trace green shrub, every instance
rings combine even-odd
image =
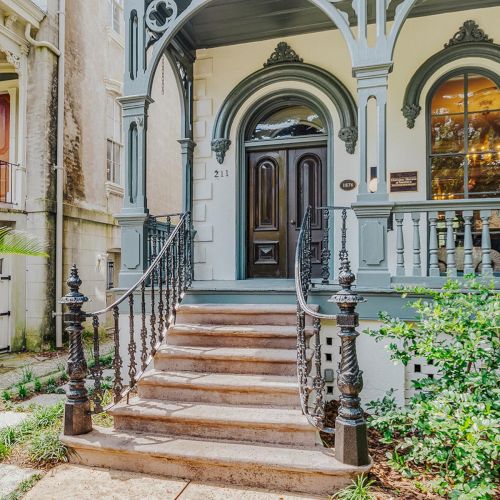
[[[12,398],[11,394],[8,390],[4,390],[2,393],[2,397],[3,401],[10,401]]]
[[[468,277],[465,286],[456,281],[447,282],[442,291],[416,289],[411,292],[428,297],[419,299],[412,303],[417,318],[415,322],[406,322],[382,313],[383,326],[377,331],[367,331],[378,340],[391,340],[388,347],[392,359],[406,365],[417,356],[431,361],[438,373],[433,377],[425,377],[413,383],[418,391],[405,408],[397,408],[391,395],[369,407],[374,413],[369,424],[381,432],[384,442],[394,446],[389,464],[411,476],[422,470],[435,474],[438,478],[430,486],[434,492],[454,498],[492,498],[494,493],[494,479],[499,475],[500,435],[500,392],[497,381],[500,359],[500,293]]]
[[[20,385],[23,384],[29,383],[33,381],[34,375],[33,369],[29,366],[24,366],[21,371],[21,379],[19,383]]]
[[[40,465],[47,464],[53,464],[67,461],[67,449],[60,439],[60,429],[49,429],[34,435],[30,443],[29,450],[30,459]]]
[[[36,378],[34,382],[34,391],[36,392],[40,392],[42,388],[42,386],[41,382],[39,378]]]
[[[374,480],[371,480],[363,474],[354,480],[353,480],[351,485],[341,490],[332,496],[331,500],[335,499],[342,500],[372,500],[375,498],[370,492],[371,489],[374,483]]]
[[[26,386],[22,384],[21,383],[18,387],[18,397],[21,399],[25,399],[28,395],[28,390]]]

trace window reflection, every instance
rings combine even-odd
[[[299,105],[282,108],[269,114],[264,115],[251,133],[250,140],[267,140],[296,137],[326,134],[326,128],[322,120],[319,116],[317,112],[306,106]]]

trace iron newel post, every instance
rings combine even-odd
[[[69,354],[67,368],[69,379],[69,389],[65,406],[64,429],[64,435],[78,435],[87,433],[92,430],[92,424],[89,399],[85,384],[88,369],[84,353],[82,337],[83,325],[86,319],[86,315],[82,310],[83,304],[88,301],[87,297],[80,293],[79,288],[82,284],[76,265],[72,265],[67,284],[70,290],[59,302],[68,306],[69,312],[65,316],[65,324],[69,339]]]
[[[367,433],[367,428],[360,402],[359,394],[363,388],[362,372],[359,368],[356,349],[356,339],[359,335],[355,328],[359,326],[359,316],[356,312],[356,307],[360,302],[364,302],[364,298],[358,295],[352,288],[355,277],[351,270],[346,244],[346,225],[347,211],[343,209],[342,218],[342,246],[339,255],[340,263],[339,283],[342,289],[328,301],[338,304],[340,312],[337,316],[337,324],[340,328],[341,350],[341,360],[338,372],[337,384],[341,394],[339,411],[335,426],[335,456],[342,463],[357,466],[367,465],[371,462],[368,454]]]

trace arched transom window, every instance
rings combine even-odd
[[[315,135],[322,135],[326,134],[326,127],[318,112],[305,105],[290,105],[267,113],[260,118],[255,126],[250,132],[248,140],[272,140]]]
[[[455,74],[439,84],[431,96],[430,105],[429,155],[430,169],[430,194],[433,199],[449,199],[495,197],[500,196],[500,89],[492,79],[478,72],[466,70]]]

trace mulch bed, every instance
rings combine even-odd
[[[386,454],[393,449],[380,441],[380,434],[374,429],[368,428],[368,442],[370,455],[374,463],[369,476],[375,483],[371,491],[377,500],[387,500],[397,498],[408,500],[425,500],[442,498],[437,496],[420,492],[414,485],[412,481],[404,477],[389,466]],[[334,427],[336,418],[338,413],[338,401],[332,401],[326,404],[326,425],[329,427]],[[327,446],[334,447],[335,441],[335,434],[321,434],[321,438]]]

